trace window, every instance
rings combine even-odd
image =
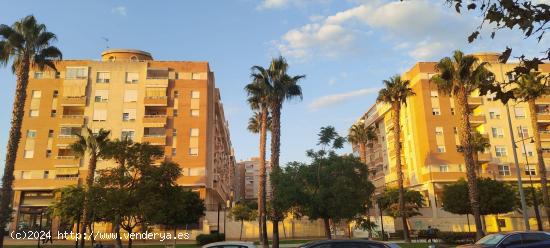
[[[59,136],[75,136],[73,135],[77,134],[81,133],[81,128],[75,127],[61,127],[60,130]],[[53,136],[53,131],[52,134]]]
[[[176,156],[176,148],[172,148],[171,150],[171,154],[172,156]]]
[[[459,172],[463,172],[463,165],[461,164],[459,164],[458,167]]]
[[[506,223],[505,219],[497,219],[498,226],[501,228],[505,228],[506,227]]]
[[[32,93],[32,98],[35,99],[41,98],[41,91],[35,90],[33,90]]]
[[[32,178],[31,173],[30,171],[22,171],[21,174],[21,179],[30,179]]]
[[[24,158],[33,158],[34,154],[34,150],[25,150],[24,153]]]
[[[53,93],[53,98],[57,98],[58,96],[58,90],[54,90]]]
[[[52,154],[52,150],[46,150],[46,158],[50,158]]]
[[[149,68],[147,71],[147,78],[150,79],[167,79],[169,76],[169,72],[167,68],[161,69],[163,68],[159,69]]]
[[[129,130],[130,129],[126,130],[122,130],[121,135],[121,139],[124,140],[133,140],[135,135],[135,131],[133,130]]]
[[[66,72],[65,79],[87,79],[88,77],[88,68],[84,67],[67,67]]]
[[[43,78],[43,74],[45,74],[41,71],[35,71],[34,74],[34,78],[37,79],[41,79]]]
[[[28,130],[27,133],[27,138],[35,138],[36,136],[36,130]]]
[[[97,72],[97,77],[96,82],[99,83],[109,83],[110,81],[110,72]]]
[[[509,165],[500,165],[498,166],[499,174],[499,175],[504,176],[509,176],[511,175],[510,170],[510,169]]]
[[[139,73],[135,72],[127,72],[126,75],[126,83],[138,83],[139,79]]]
[[[57,113],[57,111],[55,110],[51,110],[51,115],[49,116],[54,117],[56,117]]]
[[[177,136],[177,130],[175,129],[173,129],[172,134],[173,137]]]
[[[457,127],[453,127],[453,133],[456,134],[457,134]]]
[[[124,102],[137,102],[137,90],[126,90],[125,93],[124,98]]]
[[[438,91],[436,90],[432,90],[430,93],[431,98],[438,98]]]
[[[520,235],[521,234],[513,234],[515,235],[511,235],[503,240],[501,243],[503,247],[510,246],[516,246],[520,247],[522,245],[522,241]]]
[[[491,129],[493,138],[503,138],[503,130],[502,128],[492,127]]]
[[[523,139],[524,138],[530,137],[529,136],[529,131],[527,127],[525,127],[519,126],[518,129],[518,136]]]
[[[449,170],[449,166],[447,165],[439,165],[439,171],[442,172],[448,172]]]
[[[432,108],[432,113],[434,116],[438,116],[441,115],[440,110],[439,108]]]
[[[451,115],[455,115],[455,109],[454,108],[450,108]]]
[[[191,79],[194,80],[200,80],[201,78],[201,77],[200,73],[192,73],[191,75]]]
[[[137,56],[131,56],[130,60],[133,62],[137,62],[138,60]]]
[[[199,135],[199,129],[197,128],[191,128],[190,135],[192,137],[198,137]]]
[[[30,110],[29,112],[29,116],[32,117],[38,117],[39,115],[39,110]]]
[[[500,111],[498,110],[493,110],[495,109],[489,111],[490,120],[491,119],[500,119],[501,115],[500,117]]]
[[[178,98],[179,96],[179,92],[178,91],[174,91],[173,96],[174,98]]]
[[[527,176],[532,175],[530,176],[535,176],[536,174],[536,170],[534,166],[532,165],[526,165],[525,168],[525,175]]]
[[[519,119],[524,119],[526,117],[525,112],[525,108],[516,107],[514,110],[515,114],[515,117]]]
[[[48,179],[49,177],[49,171],[47,170],[43,172],[43,179]]]
[[[107,117],[107,110],[105,109],[94,109],[93,120],[94,121],[106,121]]]
[[[198,148],[190,148],[189,151],[189,155],[193,156],[197,156],[198,154]]]
[[[436,127],[435,130],[436,135],[443,135],[443,128],[441,127]]]
[[[445,146],[437,146],[437,152],[440,153],[445,153],[446,149],[445,151]]]
[[[96,90],[95,93],[95,102],[107,102],[108,100],[108,95],[109,91],[107,90]]]
[[[177,109],[173,109],[173,116],[176,117],[178,116],[178,110]]]
[[[514,81],[516,79],[516,75],[514,73],[510,72],[509,72],[505,75],[507,75],[507,78],[509,82],[512,81]]]
[[[197,109],[192,109],[191,112],[191,116],[194,117],[198,117],[199,115],[199,110]]]
[[[195,91],[191,91],[191,98],[194,99],[199,99],[200,97],[200,91],[199,91],[193,90]]]
[[[507,154],[506,147],[502,146],[495,146],[495,152],[497,157],[503,157],[507,156]]]
[[[54,136],[54,130],[51,130],[51,128],[48,132],[48,137],[51,138]]]
[[[122,119],[124,121],[135,121],[136,117],[136,109],[125,109],[123,110]]]

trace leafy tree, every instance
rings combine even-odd
[[[373,126],[367,126],[364,122],[360,122],[355,124],[350,128],[348,136],[348,141],[353,144],[358,146],[359,148],[360,160],[368,166],[366,162],[367,147],[368,143],[376,139],[376,135]]]
[[[267,131],[271,129],[271,125],[270,121],[269,112],[268,94],[266,85],[268,85],[268,76],[262,71],[260,71],[256,68],[262,68],[259,66],[253,66],[251,74],[252,82],[244,86],[248,96],[247,100],[252,110],[256,111],[260,114],[258,119],[259,125],[253,126],[249,122],[248,130],[254,133],[258,130],[260,140],[259,141],[259,160],[258,199],[257,208],[258,208],[259,239],[263,248],[268,248],[267,228],[266,217],[266,182],[267,178],[266,173],[266,147]]]
[[[394,146],[395,156],[395,161],[397,173],[397,178],[399,193],[399,207],[401,211],[405,211],[405,193],[403,180],[403,171],[401,161],[401,151],[402,147],[400,139],[401,132],[400,119],[401,107],[407,103],[407,98],[416,95],[410,87],[410,82],[407,80],[402,80],[398,74],[383,82],[386,87],[379,91],[377,101],[391,105],[392,116],[393,134],[395,138]],[[402,221],[404,229],[404,236],[405,242],[410,243],[409,231],[405,214],[402,214]]]
[[[242,240],[242,233],[243,229],[244,221],[251,221],[256,220],[257,216],[257,211],[251,208],[248,204],[243,203],[239,203],[234,206],[230,209],[229,217],[236,221],[240,221],[241,223],[239,240]]]
[[[48,31],[45,25],[37,22],[34,16],[29,15],[9,26],[4,24],[0,24],[0,66],[6,66],[11,62],[12,71],[16,76],[16,87],[11,120],[11,125],[8,140],[4,171],[2,181],[2,197],[0,201],[0,226],[5,227],[10,220],[11,216],[11,211],[10,204],[13,198],[13,180],[14,168],[21,135],[21,129],[24,112],[30,68],[35,67],[42,70],[47,66],[55,71],[55,66],[54,61],[62,58],[62,54],[57,47],[49,45],[56,40],[56,35]],[[2,248],[5,234],[4,228],[0,228],[0,248]]]
[[[468,194],[468,186],[466,181],[461,178],[460,180],[454,183],[444,185],[442,197],[442,209],[450,213],[461,215],[466,215],[472,213],[471,208],[469,201]]]
[[[95,134],[90,128],[86,127],[83,134],[75,134],[78,136],[78,140],[70,146],[72,151],[78,156],[81,157],[88,155],[88,170],[86,180],[86,192],[88,192],[93,186],[97,163],[97,160],[102,157],[105,150],[106,145],[109,140],[108,137],[111,131],[101,129]],[[90,201],[85,193],[82,217],[82,227],[80,233],[82,238],[86,232],[86,227],[91,223],[88,217],[91,210],[90,205]],[[78,247],[83,248],[85,243],[85,239],[81,239]]]
[[[402,217],[408,218],[420,215],[419,209],[423,206],[423,197],[420,192],[413,190],[405,190],[404,198],[405,202],[405,207],[403,212],[399,206],[399,190],[395,188],[386,188],[381,196],[377,200],[378,205],[390,216],[395,218]]]
[[[469,120],[471,112],[467,100],[471,93],[477,89],[486,85],[492,85],[494,77],[490,71],[486,69],[486,63],[480,63],[477,58],[471,55],[465,55],[460,51],[455,51],[452,58],[448,57],[443,58],[436,64],[436,70],[440,73],[431,78],[436,84],[439,90],[452,97],[456,102],[457,111],[460,118],[458,128],[459,139],[466,165],[469,190],[470,201],[476,227],[476,239],[480,239],[483,235],[479,203],[479,195],[476,177],[476,164],[474,158],[476,151],[472,145],[472,131]]]

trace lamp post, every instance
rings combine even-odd
[[[516,172],[518,183],[518,190],[519,190],[521,206],[523,218],[526,230],[529,231],[530,229],[528,218],[526,202],[523,187],[521,175],[521,171],[519,165],[518,159],[517,152],[515,148],[514,149],[516,141],[515,143],[514,133],[511,121],[510,112],[509,107],[507,102],[505,106],[506,110],[507,118],[510,137],[511,138],[512,148],[516,170]]]
[[[531,167],[529,164],[528,157],[526,149],[525,140],[530,139],[530,143],[534,143],[534,141],[532,137],[523,137],[526,135],[524,135],[522,127],[520,125],[521,132],[521,136],[522,140],[516,142],[522,142],[523,150],[525,157],[526,162],[526,166],[528,169],[529,180],[531,188],[531,192],[533,200],[533,205],[536,218],[537,222],[537,227],[539,231],[543,231],[542,221],[538,207],[538,200],[535,191],[532,178]],[[517,149],[517,146],[513,147]]]

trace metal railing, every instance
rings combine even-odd
[[[144,115],[144,118],[162,118],[167,117],[167,115]]]
[[[145,99],[167,99],[167,96],[145,96]]]
[[[83,115],[64,115],[66,114],[62,115],[62,118],[82,118],[85,116]]]
[[[76,159],[76,156],[56,156],[56,159]]]
[[[158,138],[162,137],[166,137],[166,134],[144,134],[143,138],[144,137],[149,138],[153,138],[160,137]]]

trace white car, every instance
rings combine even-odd
[[[233,241],[224,241],[222,242],[218,242],[212,243],[202,246],[202,248],[256,248],[256,247],[253,242]]]

